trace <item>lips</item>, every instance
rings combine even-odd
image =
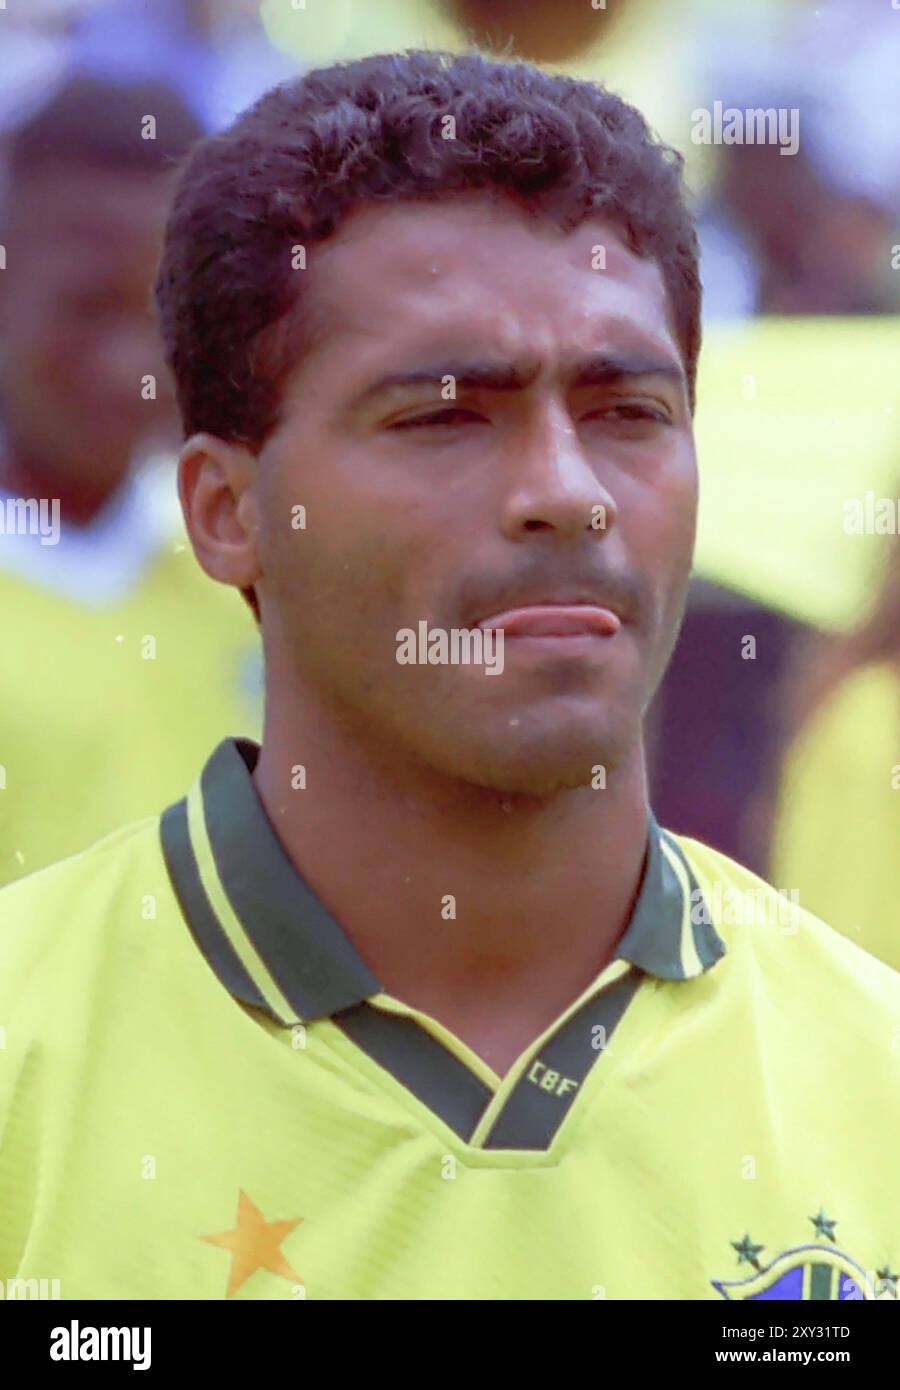
[[[591,603],[568,604],[543,603],[507,609],[484,618],[476,625],[482,629],[501,629],[506,637],[554,637],[613,636],[621,627],[621,620],[613,610]]]

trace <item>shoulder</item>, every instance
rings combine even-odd
[[[130,919],[140,923],[143,898],[156,892],[165,869],[159,845],[159,817],[151,817],[119,829],[84,851],[19,880],[0,890],[0,1022],[61,1007],[66,999],[83,992],[96,976],[115,936],[125,930]]]
[[[675,835],[695,874],[707,914],[724,941],[735,969],[749,968],[768,990],[770,1000],[782,999],[802,1012],[805,1003],[818,1012],[832,1010],[832,1017],[877,1020],[880,1032],[889,1026],[900,1056],[900,974],[865,951],[801,905],[796,890],[775,887],[725,855],[693,839]]]

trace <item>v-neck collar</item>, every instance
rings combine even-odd
[[[383,987],[340,926],[288,858],[262,806],[251,778],[260,749],[253,741],[227,739],[218,746],[186,800],[167,811],[163,818],[163,843],[181,906],[204,954],[229,991],[265,1010],[282,1023],[308,1022],[340,1012],[383,992]],[[725,946],[702,907],[702,895],[681,846],[649,816],[647,855],[638,899],[614,955],[663,980],[685,980],[704,972],[724,954]]]
[[[227,739],[216,748],[187,797],[162,814],[161,833],[164,856],[179,904],[199,949],[228,993],[285,1026],[328,1018],[461,1136],[468,1139],[478,1130],[494,1095],[491,1088],[460,1058],[409,1015],[390,1012],[368,1002],[385,991],[342,928],[289,860],[264,810],[252,780],[260,746],[249,740]],[[592,992],[543,1042],[481,1145],[491,1148],[545,1148],[645,975],[669,982],[686,981],[710,969],[725,953],[690,865],[678,842],[648,814],[647,852],[636,904],[613,958],[632,967],[618,972],[604,988]],[[605,1040],[598,1050],[597,1029]]]

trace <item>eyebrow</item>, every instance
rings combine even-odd
[[[540,371],[540,363],[516,363],[491,360],[455,359],[433,363],[415,370],[392,373],[380,378],[365,389],[352,403],[352,408],[357,408],[390,391],[425,385],[440,387],[446,377],[451,377],[458,388],[503,391],[524,390],[533,383]],[[662,376],[684,389],[686,382],[684,369],[668,357],[647,353],[616,353],[602,352],[582,358],[566,373],[568,387],[605,385],[620,381],[651,376]]]

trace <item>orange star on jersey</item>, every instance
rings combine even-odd
[[[233,1230],[199,1237],[204,1241],[230,1251],[232,1258],[227,1296],[232,1296],[257,1269],[262,1268],[280,1276],[302,1282],[279,1248],[288,1235],[299,1225],[302,1219],[267,1222],[260,1211],[242,1189],[239,1193],[237,1224]]]

